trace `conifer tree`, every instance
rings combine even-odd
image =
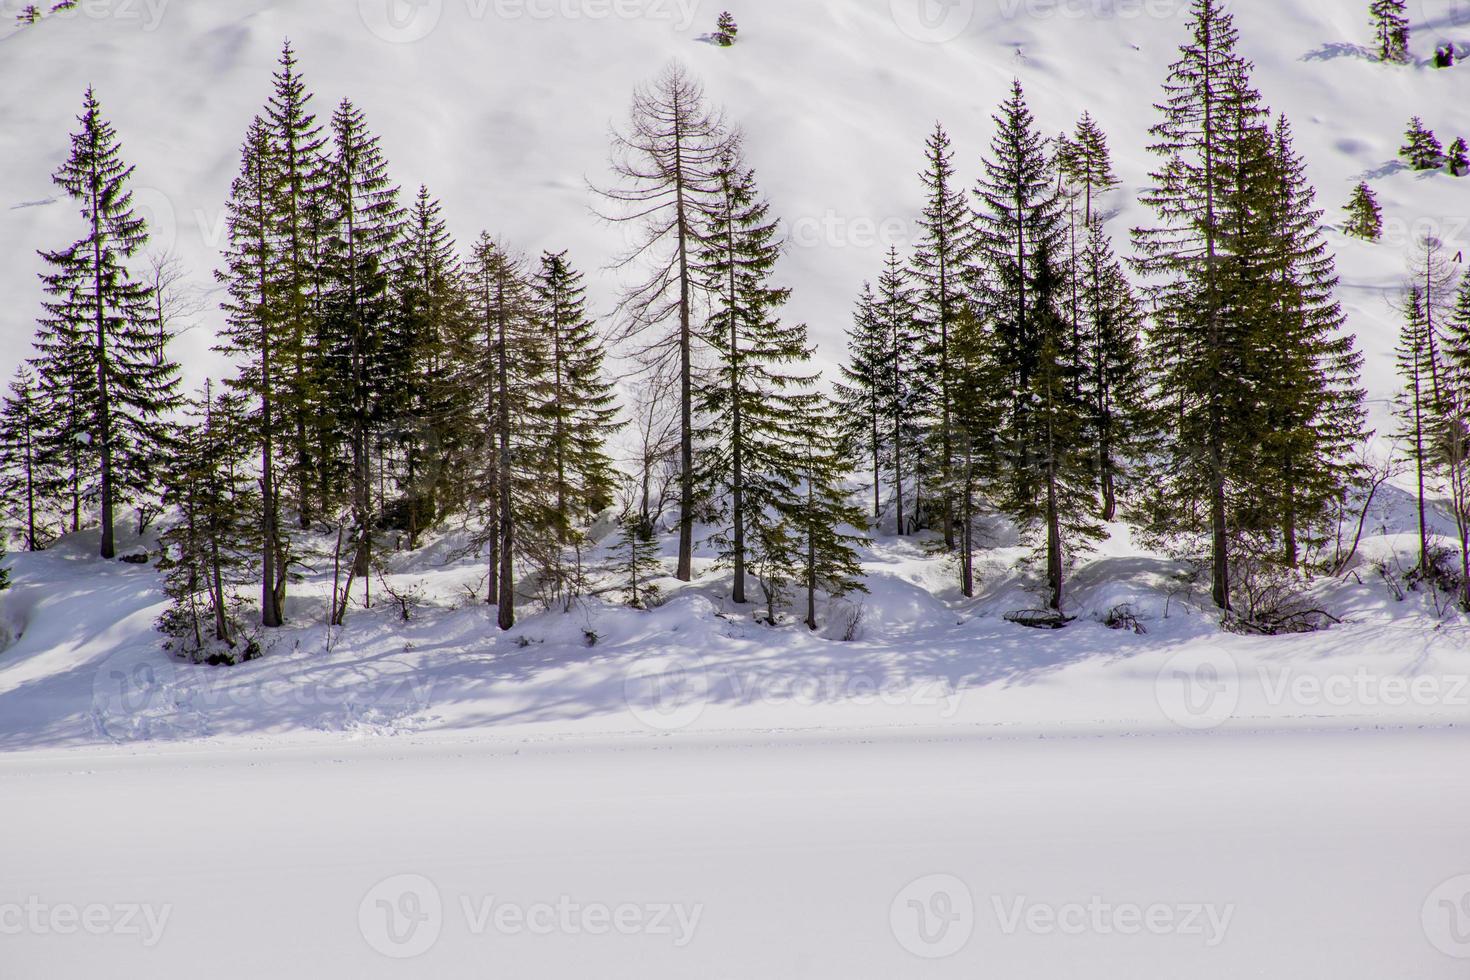
[[[629,508],[619,519],[619,540],[614,549],[614,562],[612,570],[618,577],[625,604],[636,609],[646,609],[658,604],[660,591],[654,581],[662,572],[657,539],[652,520],[634,508]]]
[[[604,353],[595,323],[588,318],[582,274],[570,265],[564,252],[543,254],[533,283],[534,299],[547,358],[547,415],[549,462],[552,479],[549,493],[558,544],[565,545],[580,536],[580,525],[611,506],[614,483],[613,464],[606,451],[606,443],[617,427],[615,402],[612,387],[603,375]]]
[[[199,660],[210,656],[234,663],[244,653],[232,589],[249,577],[250,558],[258,530],[253,514],[257,508],[249,470],[250,445],[245,396],[226,393],[216,396],[207,382],[201,396],[190,404],[190,420],[181,433],[178,449],[169,460],[166,503],[176,510],[177,522],[161,536],[163,555],[159,562],[170,607],[159,620],[159,629],[172,638],[180,651]]]
[[[882,518],[881,482],[882,464],[888,442],[887,422],[895,397],[892,390],[893,375],[890,366],[892,356],[890,331],[879,314],[877,301],[870,283],[864,283],[848,333],[848,358],[841,368],[842,380],[836,387],[841,420],[852,444],[862,448],[862,455],[872,468],[872,515],[875,522]]]
[[[920,239],[916,244],[912,262],[917,289],[916,310],[924,337],[922,354],[933,369],[934,419],[934,450],[938,457],[936,470],[945,547],[951,551],[955,548],[955,503],[953,489],[955,400],[958,394],[951,363],[953,333],[971,287],[969,271],[974,258],[975,242],[973,219],[963,190],[956,179],[948,135],[938,123],[926,143],[927,168],[919,175],[925,187],[925,206],[919,221]]]
[[[454,241],[446,229],[440,204],[421,185],[406,224],[402,250],[395,265],[396,327],[387,346],[398,348],[391,360],[398,361],[402,374],[383,423],[399,451],[397,480],[402,496],[401,519],[409,537],[409,549],[417,548],[420,534],[441,516],[463,474],[460,470],[473,442],[469,395],[454,374],[454,349],[464,331],[467,312],[464,280]]]
[[[177,367],[160,347],[168,339],[155,328],[151,289],[132,274],[127,264],[147,242],[146,222],[134,212],[128,183],[134,170],[123,161],[115,130],[103,117],[94,92],[88,88],[69,157],[52,178],[79,205],[87,233],[65,250],[39,253],[51,269],[41,276],[48,298],[38,338],[39,356],[35,363],[47,396],[68,407],[52,443],[95,462],[97,495],[101,511],[101,557],[114,557],[114,510],[119,504],[151,494],[156,488],[155,452],[170,442],[164,418],[179,405]],[[81,483],[81,461],[74,458],[73,478]]]
[[[1426,496],[1430,441],[1436,415],[1436,400],[1431,391],[1430,376],[1437,372],[1434,348],[1430,341],[1431,332],[1422,289],[1416,282],[1407,288],[1397,351],[1397,363],[1404,386],[1395,406],[1401,422],[1401,434],[1407,442],[1410,459],[1415,471],[1417,516],[1419,543],[1419,572],[1428,572],[1430,560],[1429,538],[1426,516]]]
[[[1156,314],[1149,355],[1160,368],[1160,395],[1171,406],[1170,440],[1159,460],[1150,494],[1155,526],[1168,538],[1208,537],[1214,603],[1227,614],[1231,609],[1229,496],[1233,477],[1249,470],[1251,449],[1258,431],[1240,403],[1249,403],[1256,379],[1250,376],[1249,319],[1240,311],[1252,275],[1252,241],[1239,224],[1252,213],[1247,192],[1253,179],[1259,192],[1261,161],[1269,143],[1262,133],[1264,112],[1249,81],[1250,66],[1237,52],[1238,31],[1218,0],[1193,0],[1189,39],[1166,79],[1162,118],[1151,130],[1162,163],[1142,201],[1159,215],[1157,225],[1134,230],[1134,244]]]
[[[1437,461],[1447,480],[1457,530],[1461,569],[1462,607],[1470,611],[1470,276],[1460,282],[1455,309],[1448,322],[1444,346],[1447,378],[1447,392],[1436,450]]]
[[[819,591],[835,599],[855,591],[866,592],[856,545],[862,540],[843,528],[863,526],[863,510],[851,503],[841,483],[846,469],[845,448],[834,406],[823,399],[807,404],[800,428],[801,442],[797,448],[801,483],[799,499],[790,510],[789,519],[799,547],[799,579],[805,595],[805,623],[811,631],[819,628],[816,597]]]
[[[1413,116],[1406,132],[1406,142],[1400,150],[1400,156],[1408,160],[1412,168],[1417,171],[1437,170],[1445,165],[1445,155],[1442,145],[1433,132],[1427,129],[1419,116]]]
[[[34,377],[27,365],[21,364],[0,409],[0,499],[4,500],[8,518],[18,523],[22,529],[25,549],[34,552],[45,547],[48,535],[47,509],[53,495],[58,488],[55,463],[43,453],[43,440],[48,429],[55,424],[54,409],[42,399]]]
[[[345,99],[333,114],[331,125],[333,141],[332,198],[337,224],[328,246],[329,282],[325,304],[333,375],[324,387],[328,405],[335,409],[337,427],[346,437],[354,559],[352,572],[366,584],[370,567],[375,509],[373,505],[373,446],[391,399],[401,388],[406,366],[406,349],[395,332],[390,288],[406,216],[398,203],[398,188],[390,182],[378,137],[369,132],[362,112]]]
[[[1116,519],[1119,485],[1128,464],[1149,443],[1153,422],[1148,402],[1150,383],[1139,349],[1143,312],[1099,217],[1094,216],[1075,277],[1080,289],[1079,311],[1083,337],[1080,388],[1090,414],[1088,429],[1096,448],[1095,468],[1100,504],[1099,516],[1106,522]]]
[[[283,326],[275,355],[283,367],[281,384],[273,391],[280,423],[280,441],[290,443],[289,468],[301,528],[308,528],[318,504],[325,508],[326,480],[318,484],[313,443],[320,444],[319,421],[329,416],[321,392],[323,369],[317,344],[322,332],[323,255],[336,213],[329,196],[332,180],[327,158],[327,135],[311,109],[312,95],[307,89],[290,42],[285,42],[273,80],[274,90],[263,115],[270,151],[267,159],[273,172],[266,186],[272,200],[267,210],[269,230],[275,242],[272,278],[278,280],[275,303]]]
[[[1470,172],[1470,148],[1463,137],[1457,137],[1450,146],[1447,157],[1447,166],[1451,175],[1460,178]]]
[[[738,36],[738,27],[730,11],[724,11],[718,16],[717,29],[713,37],[720,46],[728,47],[734,44]]]
[[[233,182],[227,206],[227,244],[224,267],[215,274],[228,293],[223,306],[227,321],[218,350],[239,360],[239,374],[228,382],[228,387],[248,400],[247,413],[254,447],[259,455],[260,486],[258,543],[260,547],[261,625],[271,629],[283,626],[289,559],[289,542],[280,521],[281,498],[278,473],[281,432],[281,412],[277,395],[284,385],[285,366],[278,356],[286,330],[280,312],[278,280],[275,275],[280,257],[277,238],[272,232],[275,167],[271,164],[269,132],[259,116],[251,124],[242,149],[241,171]]]
[[[702,85],[678,62],[667,67],[652,84],[635,91],[628,131],[613,134],[613,170],[622,186],[600,191],[618,213],[606,217],[642,226],[639,241],[618,263],[620,268],[648,265],[645,277],[625,292],[619,311],[625,320],[621,339],[638,340],[640,354],[657,362],[673,362],[678,376],[680,421],[680,486],[677,579],[691,581],[696,499],[694,389],[698,292],[704,277],[698,267],[699,227],[720,196],[719,169],[733,139],[720,113],[707,105]]]
[[[924,374],[925,361],[911,275],[900,259],[896,248],[890,247],[877,287],[875,312],[886,343],[886,367],[888,379],[884,392],[889,402],[885,415],[886,439],[886,463],[891,470],[897,535],[903,536],[918,528],[919,501],[918,462],[931,379]],[[914,516],[910,517],[905,508],[905,483],[914,482]]]
[[[1360,182],[1355,189],[1352,197],[1346,208],[1348,220],[1344,228],[1344,233],[1371,242],[1378,242],[1382,236],[1382,210],[1370,186],[1364,182]]]
[[[1019,81],[1014,81],[1010,95],[993,118],[997,128],[976,191],[981,247],[990,285],[985,313],[995,340],[991,350],[1001,366],[1009,402],[1002,411],[1000,472],[1015,484],[1004,491],[1013,500],[1034,500],[1039,471],[1031,454],[1036,445],[1031,425],[1034,406],[1032,387],[1042,343],[1039,320],[1061,315],[1059,309],[1038,310],[1033,292],[1038,282],[1046,282],[1053,302],[1061,301],[1061,284],[1071,272],[1064,265],[1064,205],[1052,157],[1027,106]]]
[[[745,604],[747,566],[762,568],[765,576],[785,577],[790,535],[786,519],[796,500],[797,461],[793,441],[805,409],[813,399],[813,375],[793,373],[793,366],[806,364],[812,356],[805,325],[783,324],[779,315],[791,292],[770,282],[781,248],[778,222],[769,215],[769,204],[760,197],[754,175],[733,148],[719,169],[720,195],[701,234],[700,263],[713,304],[703,338],[714,359],[714,368],[700,381],[698,406],[705,422],[706,445],[700,458],[702,480],[713,490],[726,522],[713,538],[722,558],[733,570],[732,602]],[[770,608],[770,583],[764,583]]]
[[[1369,11],[1374,19],[1375,39],[1380,60],[1397,63],[1409,62],[1410,25],[1405,0],[1373,0]]]
[[[1119,186],[1120,181],[1114,172],[1105,133],[1088,112],[1084,111],[1077,124],[1074,134],[1060,137],[1056,150],[1057,166],[1062,179],[1074,193],[1080,193],[1084,202],[1083,227],[1090,227],[1095,216],[1095,199]]]

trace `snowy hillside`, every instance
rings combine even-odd
[[[927,539],[876,535],[858,549],[866,592],[823,603],[821,630],[769,625],[728,601],[730,576],[702,546],[689,585],[662,579],[668,602],[643,612],[594,597],[567,611],[538,611],[528,584],[516,628],[496,631],[483,557],[459,526],[437,528],[418,551],[389,552],[368,608],[329,629],[335,540],[303,531],[304,566],[261,658],[225,669],[168,655],[154,626],[167,605],[155,565],[99,561],[95,530],[5,559],[12,581],[0,602],[0,977],[873,977],[1453,979],[1470,963],[1470,618],[1442,594],[1403,585],[1419,540],[1407,476],[1374,497],[1352,565],[1306,584],[1303,602],[1331,615],[1331,629],[1281,637],[1225,632],[1203,582],[1117,521],[1069,581],[1067,629],[1028,630],[1005,617],[1038,604],[1037,562],[1005,522],[987,525],[971,600]],[[462,247],[486,229],[526,255],[568,248],[600,318],[612,317],[626,228],[598,220],[592,186],[609,184],[608,130],[625,119],[632,90],[673,59],[685,62],[736,125],[789,241],[778,271],[829,379],[843,358],[854,299],[890,249],[914,243],[925,136],[942,120],[965,185],[977,178],[996,106],[1019,78],[1044,132],[1069,130],[1085,108],[1106,131],[1122,184],[1104,203],[1120,252],[1140,221],[1160,84],[1184,37],[1189,0],[727,0],[742,31],[734,48],[708,42],[723,4],[693,0],[94,0],[16,27],[17,0],[0,3],[0,372],[27,359],[41,299],[38,255],[76,237],[76,208],[51,184],[89,83],[117,128],[157,247],[178,254],[200,306],[174,350],[190,385],[231,369],[214,347],[226,202],[247,126],[267,97],[283,38],[291,39],[320,115],[347,96],[364,112],[406,197],[426,183]],[[1266,104],[1289,117],[1326,217],[1349,328],[1362,351],[1375,455],[1387,453],[1402,279],[1414,240],[1425,233],[1470,250],[1470,178],[1412,172],[1397,157],[1409,117],[1420,114],[1445,142],[1470,132],[1470,64],[1436,71],[1429,56],[1450,41],[1470,58],[1470,0],[1410,0],[1416,64],[1392,67],[1372,59],[1367,0],[1237,0],[1230,4]],[[1370,244],[1339,232],[1343,204],[1367,180],[1384,208],[1384,240]],[[159,547],[120,515],[120,553]],[[611,542],[603,525],[585,560],[606,578]],[[1432,534],[1455,531],[1443,505],[1429,515]]]

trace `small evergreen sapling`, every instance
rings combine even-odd
[[[1405,0],[1373,0],[1370,11],[1375,21],[1375,36],[1379,58],[1384,62],[1405,63],[1410,60],[1409,49],[1410,29]]]
[[[1444,166],[1445,158],[1443,147],[1432,131],[1427,128],[1419,116],[1415,116],[1411,119],[1406,135],[1406,141],[1399,155],[1407,160],[1415,171],[1437,170]]]
[[[723,47],[728,47],[733,45],[737,39],[739,29],[730,11],[724,11],[719,15],[716,32],[713,36],[716,43]]]
[[[1343,229],[1346,234],[1372,242],[1380,241],[1382,234],[1382,211],[1370,186],[1366,183],[1360,183],[1355,189],[1352,197],[1346,208],[1348,220]]]
[[[1452,176],[1461,177],[1470,172],[1470,148],[1463,137],[1457,137],[1449,148],[1447,165]]]

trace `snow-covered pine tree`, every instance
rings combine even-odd
[[[1045,277],[1053,303],[1062,301],[1061,284],[1070,273],[1065,264],[1065,207],[1048,141],[1039,133],[1019,82],[1014,80],[1010,94],[993,117],[996,129],[976,190],[980,251],[990,286],[984,317],[995,337],[989,351],[997,359],[1005,390],[1010,392],[1009,404],[1002,411],[995,475],[1003,483],[996,495],[1018,501],[1037,500],[1037,479],[1042,475],[1032,454],[1036,444],[1031,425],[1034,403],[1032,389],[1041,340],[1037,318],[1060,315],[1060,309],[1041,311],[1034,305],[1034,286]],[[973,388],[971,397],[987,397]]]
[[[45,402],[28,365],[23,364],[18,368],[0,411],[0,497],[5,503],[6,517],[20,526],[27,551],[38,551],[46,546],[50,533],[48,516],[49,506],[58,488],[56,466],[43,452],[44,434],[56,424],[55,407]]]
[[[805,599],[805,623],[811,631],[819,628],[816,599],[819,591],[833,598],[868,590],[862,582],[862,568],[856,548],[863,539],[843,529],[863,527],[863,510],[852,503],[842,483],[848,470],[848,455],[836,406],[824,398],[812,400],[804,406],[799,430],[800,497],[788,516],[800,550],[798,577]]]
[[[400,348],[401,382],[391,404],[384,412],[385,435],[397,451],[394,476],[400,498],[389,510],[388,522],[408,532],[408,548],[417,549],[421,533],[440,519],[458,492],[464,463],[474,441],[469,394],[454,375],[453,347],[465,328],[467,314],[465,285],[456,246],[443,220],[441,205],[421,186],[410,212],[393,278],[397,307],[393,344]]]
[[[1383,227],[1382,210],[1370,186],[1365,182],[1360,182],[1356,187],[1351,199],[1345,209],[1349,218],[1344,227],[1344,233],[1367,241],[1376,242],[1381,239]]]
[[[604,350],[596,324],[588,317],[582,273],[571,267],[564,252],[543,252],[532,284],[538,321],[547,358],[547,393],[546,420],[551,484],[548,488],[557,543],[564,546],[580,538],[583,524],[611,506],[615,482],[613,465],[605,447],[617,427],[617,411],[613,390],[603,373]]]
[[[911,275],[894,247],[890,246],[878,283],[874,310],[885,341],[888,380],[884,390],[888,403],[885,414],[886,438],[886,463],[892,475],[897,535],[903,536],[919,528],[919,460],[924,431],[923,421],[928,411],[932,377],[925,374],[927,362],[916,310],[916,297]],[[905,481],[913,481],[914,517],[905,511]]]
[[[861,447],[862,458],[872,467],[872,520],[879,521],[882,515],[881,478],[883,460],[889,432],[887,422],[893,402],[890,334],[877,309],[877,301],[870,283],[864,283],[847,336],[848,359],[841,367],[841,380],[836,386],[841,422],[853,445]]]
[[[1409,62],[1410,25],[1405,0],[1373,0],[1369,11],[1374,20],[1375,39],[1380,60],[1397,63]]]
[[[696,404],[705,423],[702,432],[705,443],[698,461],[702,483],[709,487],[723,518],[713,539],[722,560],[733,569],[732,602],[745,604],[747,568],[763,568],[762,578],[785,579],[791,575],[789,513],[796,504],[799,478],[796,441],[806,408],[814,398],[815,374],[805,371],[812,354],[805,325],[784,324],[779,316],[791,290],[771,284],[772,274],[782,248],[778,221],[770,216],[769,204],[759,194],[754,172],[745,166],[735,145],[717,172],[721,192],[701,231],[699,263],[711,301],[710,316],[701,333],[715,363],[698,383]],[[763,582],[770,609],[773,582]]]
[[[268,130],[259,116],[252,122],[243,145],[241,170],[233,182],[226,207],[228,240],[223,267],[215,275],[228,294],[223,306],[227,321],[217,349],[238,361],[239,373],[227,383],[228,388],[247,399],[250,441],[259,458],[260,486],[258,542],[260,546],[261,625],[270,629],[283,626],[290,546],[281,524],[279,466],[281,450],[282,416],[277,394],[284,388],[287,364],[279,355],[287,335],[280,308],[278,237],[272,233],[276,167],[270,162],[271,147]]]
[[[1083,196],[1083,227],[1090,226],[1095,215],[1095,203],[1098,197],[1117,187],[1121,183],[1114,171],[1105,133],[1088,112],[1084,111],[1072,136],[1063,135],[1057,140],[1056,157],[1059,173],[1070,190]]]
[[[1419,116],[1413,116],[1406,131],[1406,141],[1400,150],[1400,156],[1407,160],[1412,168],[1417,171],[1437,170],[1445,165],[1445,155],[1442,145],[1434,133],[1427,128]]]
[[[934,416],[932,420],[930,456],[937,493],[946,551],[956,548],[955,519],[955,495],[953,489],[955,400],[958,394],[951,369],[951,350],[956,323],[973,287],[972,266],[975,248],[974,221],[964,192],[955,175],[950,139],[938,122],[925,143],[926,169],[919,174],[925,188],[925,203],[919,222],[920,236],[915,245],[912,264],[916,286],[916,312],[924,337],[924,357],[934,368]]]
[[[128,183],[134,169],[123,161],[115,130],[104,118],[92,88],[85,95],[79,130],[71,137],[71,154],[52,179],[79,205],[87,233],[66,249],[39,253],[51,269],[41,276],[46,293],[35,364],[45,393],[67,407],[51,441],[52,448],[86,446],[86,461],[95,461],[97,496],[101,511],[100,555],[109,559],[115,555],[114,509],[122,503],[152,494],[156,490],[155,453],[170,442],[165,417],[179,405],[178,367],[159,346],[168,339],[155,328],[151,289],[131,273],[128,263],[147,242],[146,221],[134,212]]]
[[[1447,167],[1452,176],[1461,177],[1470,172],[1470,146],[1463,137],[1457,137],[1452,143],[1447,154]]]
[[[1317,208],[1303,159],[1295,152],[1289,122],[1281,115],[1271,136],[1271,182],[1264,212],[1272,217],[1274,299],[1270,327],[1262,331],[1257,347],[1261,374],[1270,376],[1270,383],[1259,386],[1265,411],[1259,464],[1254,468],[1255,499],[1275,508],[1267,521],[1282,543],[1282,562],[1288,569],[1297,567],[1300,555],[1299,537],[1330,533],[1325,525],[1347,495],[1353,474],[1353,451],[1364,442],[1364,393],[1359,384],[1361,357],[1354,349],[1351,336],[1343,333],[1345,317],[1335,296],[1338,279],[1321,223],[1324,212]]]
[[[1264,113],[1250,84],[1250,65],[1237,53],[1238,32],[1219,0],[1192,0],[1190,38],[1166,78],[1161,120],[1150,129],[1156,142],[1149,148],[1163,160],[1141,200],[1158,214],[1155,226],[1134,229],[1134,246],[1156,315],[1148,352],[1159,371],[1159,400],[1170,405],[1169,438],[1150,482],[1151,525],[1163,537],[1183,542],[1187,551],[1201,538],[1208,539],[1214,603],[1223,611],[1231,610],[1229,496],[1233,479],[1249,470],[1251,452],[1259,432],[1238,404],[1253,395],[1247,323],[1239,314],[1250,266],[1250,245],[1228,222],[1250,213],[1249,202],[1239,199],[1246,161],[1259,159],[1267,143],[1262,134]]]
[[[283,455],[287,459],[300,528],[310,528],[314,511],[328,507],[330,493],[325,473],[317,473],[326,460],[319,460],[322,438],[318,421],[329,417],[320,390],[324,371],[320,361],[322,257],[336,214],[330,200],[331,175],[326,154],[327,136],[311,109],[312,96],[299,70],[295,53],[288,39],[285,43],[273,78],[274,88],[263,115],[270,149],[268,161],[274,173],[266,185],[272,201],[267,209],[270,234],[276,239],[272,278],[279,279],[276,302],[284,329],[275,354],[282,366],[282,382],[274,389]]]
[[[1083,347],[1081,389],[1090,413],[1088,428],[1095,447],[1095,468],[1102,520],[1111,521],[1116,518],[1119,484],[1126,478],[1128,461],[1139,458],[1153,433],[1154,421],[1149,401],[1151,382],[1140,348],[1143,311],[1099,216],[1094,216],[1075,276],[1080,291],[1079,312]]]
[[[180,433],[179,446],[168,462],[166,503],[176,511],[176,522],[161,535],[162,555],[159,564],[170,606],[159,619],[159,630],[172,639],[170,648],[197,660],[233,663],[252,654],[242,637],[233,589],[251,578],[250,567],[259,532],[251,466],[252,452],[246,396],[227,393],[216,396],[209,382],[189,407],[189,420]]]
[[[347,466],[354,552],[353,573],[367,586],[375,524],[373,452],[387,413],[402,390],[408,352],[396,332],[390,284],[401,245],[405,214],[398,201],[398,187],[391,183],[378,137],[369,131],[364,116],[349,100],[343,100],[331,117],[333,147],[331,200],[335,208],[336,226],[328,245],[328,292],[324,302],[329,342],[327,357],[335,369],[322,389],[348,447]]]
[[[692,577],[696,474],[694,463],[695,423],[693,401],[696,331],[696,299],[703,276],[697,266],[698,228],[721,192],[717,172],[732,138],[720,113],[707,105],[702,85],[681,65],[673,62],[652,83],[635,91],[628,129],[613,134],[612,165],[620,186],[598,191],[618,212],[604,217],[641,226],[639,239],[620,261],[620,268],[648,265],[646,276],[624,293],[619,311],[624,321],[620,339],[638,339],[644,356],[673,363],[678,377],[680,420],[680,461],[679,540],[676,578],[687,583]]]

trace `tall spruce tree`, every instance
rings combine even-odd
[[[852,504],[842,484],[848,463],[847,452],[835,406],[824,398],[805,405],[799,431],[801,438],[797,447],[800,479],[799,498],[788,516],[799,545],[798,574],[805,601],[804,623],[812,630],[818,630],[817,596],[820,591],[834,598],[868,590],[862,582],[862,567],[856,548],[862,539],[843,528],[858,528],[864,525],[862,508]]]
[[[972,287],[970,272],[975,250],[973,219],[964,191],[956,179],[949,137],[937,122],[925,145],[927,167],[919,174],[925,189],[925,205],[919,221],[920,238],[915,246],[912,262],[917,289],[916,311],[924,337],[924,356],[933,369],[934,416],[931,441],[942,526],[946,550],[951,551],[956,547],[954,477],[955,401],[959,394],[952,364],[953,334]]]
[[[1064,134],[1059,138],[1056,153],[1057,166],[1062,179],[1074,194],[1080,194],[1083,202],[1083,228],[1090,227],[1095,216],[1095,203],[1098,197],[1116,188],[1121,182],[1114,172],[1106,135],[1090,114],[1084,110],[1071,137]]]
[[[1232,217],[1250,214],[1250,204],[1240,196],[1251,158],[1259,160],[1266,147],[1258,94],[1250,87],[1250,66],[1237,52],[1238,31],[1219,0],[1193,0],[1189,38],[1169,73],[1151,150],[1163,160],[1142,200],[1157,213],[1157,225],[1134,229],[1134,245],[1156,314],[1149,354],[1160,369],[1159,393],[1171,409],[1170,441],[1158,460],[1152,496],[1155,524],[1167,537],[1190,539],[1202,534],[1208,539],[1213,600],[1223,612],[1231,610],[1229,498],[1234,477],[1248,471],[1258,430],[1242,403],[1251,400],[1256,379],[1250,376],[1250,328],[1240,309],[1251,268],[1248,236],[1231,227]]]
[[[878,303],[870,283],[864,283],[847,336],[848,359],[841,367],[841,379],[836,386],[841,422],[852,444],[862,448],[862,457],[872,469],[872,517],[876,523],[882,516],[881,476],[883,459],[888,437],[887,421],[894,396],[891,391],[893,377],[889,367],[891,356],[891,339],[889,331],[878,311]]]
[[[258,454],[260,475],[259,522],[261,602],[260,616],[263,627],[276,628],[284,624],[290,545],[282,527],[279,470],[281,415],[278,394],[284,384],[285,363],[278,355],[287,332],[278,300],[278,239],[272,232],[276,168],[271,164],[269,132],[259,116],[252,122],[243,145],[241,170],[233,182],[227,206],[227,243],[223,267],[215,275],[228,294],[223,306],[227,318],[218,350],[239,360],[239,374],[228,381],[228,387],[248,400],[249,431]]]
[[[1431,558],[1427,520],[1426,492],[1431,463],[1430,451],[1437,415],[1438,400],[1433,395],[1431,377],[1436,371],[1437,354],[1430,340],[1431,329],[1422,288],[1417,282],[1411,282],[1406,291],[1403,312],[1404,318],[1396,351],[1398,367],[1403,386],[1395,408],[1401,422],[1401,435],[1407,441],[1409,457],[1415,473],[1419,553],[1418,570],[1427,574]]]
[[[701,233],[700,264],[712,302],[703,340],[713,355],[714,367],[700,382],[697,405],[706,422],[700,462],[701,478],[711,489],[725,519],[714,539],[722,559],[733,569],[732,602],[745,604],[747,567],[762,568],[767,576],[785,578],[790,542],[788,516],[797,499],[798,461],[793,440],[805,409],[813,399],[814,376],[793,370],[810,362],[811,350],[805,325],[783,324],[779,315],[791,292],[770,282],[781,248],[778,222],[770,216],[769,204],[760,197],[754,174],[732,148],[717,172],[721,192]],[[771,582],[763,582],[770,608]]]
[[[721,194],[718,172],[733,139],[720,113],[708,106],[701,84],[681,64],[673,63],[650,84],[635,91],[628,128],[614,133],[612,165],[620,186],[600,191],[616,213],[606,216],[611,220],[636,223],[641,229],[637,243],[617,264],[622,268],[646,267],[642,277],[625,291],[619,310],[624,319],[623,337],[638,342],[641,354],[676,366],[680,418],[679,539],[676,578],[691,581],[696,498],[694,394],[699,288],[705,277],[698,268],[699,228]]]
[[[932,380],[924,371],[927,365],[916,308],[915,290],[910,273],[901,260],[895,247],[890,247],[877,287],[875,311],[885,342],[885,366],[888,377],[884,392],[888,400],[884,422],[887,431],[885,462],[892,475],[896,534],[902,536],[918,529],[920,451]],[[905,484],[912,481],[913,517],[905,511]]]
[[[331,122],[333,149],[331,198],[337,221],[328,246],[329,277],[325,308],[328,324],[330,377],[324,387],[328,405],[333,408],[338,429],[345,435],[354,556],[353,571],[367,586],[376,521],[373,494],[373,453],[375,442],[407,370],[406,349],[397,333],[390,287],[400,249],[406,215],[398,202],[398,187],[390,182],[379,138],[368,130],[363,113],[345,99],[334,113]]]
[[[611,505],[615,481],[613,465],[605,446],[617,427],[614,390],[603,374],[604,353],[596,324],[588,317],[582,274],[569,264],[566,251],[543,254],[531,286],[547,359],[547,400],[545,424],[548,428],[551,512],[558,544],[565,546],[580,537],[582,525]]]
[[[39,253],[51,269],[41,277],[47,295],[38,338],[39,355],[35,363],[48,397],[66,406],[62,423],[53,433],[52,447],[72,456],[74,485],[92,481],[94,474],[82,472],[95,461],[96,493],[101,512],[100,555],[110,560],[115,554],[114,511],[121,503],[149,496],[156,488],[156,452],[170,441],[165,418],[179,405],[178,368],[162,348],[168,338],[155,327],[152,290],[131,272],[128,265],[148,241],[145,221],[134,212],[128,184],[134,169],[123,161],[115,130],[103,117],[93,90],[88,88],[69,156],[52,178],[79,206],[86,230],[83,236],[64,250]]]

